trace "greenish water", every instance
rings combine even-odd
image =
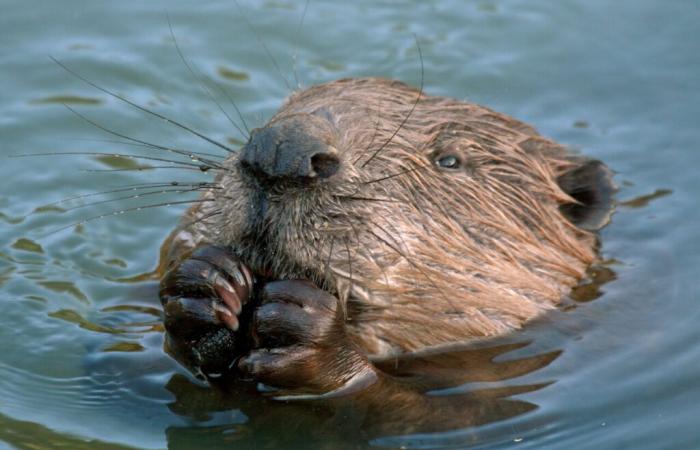
[[[531,123],[543,133],[608,163],[617,173],[620,205],[611,225],[601,233],[608,270],[596,275],[606,282],[597,294],[594,284],[580,290],[578,308],[543,319],[508,341],[531,344],[497,357],[496,361],[554,355],[514,379],[467,383],[435,394],[483,393],[496,386],[518,395],[492,400],[476,395],[463,414],[482,418],[437,432],[426,428],[409,434],[373,421],[358,408],[272,402],[245,388],[225,396],[195,382],[163,353],[156,282],[140,276],[156,267],[159,245],[182,213],[184,205],[126,213],[47,235],[50,231],[112,210],[161,201],[160,196],[60,212],[81,202],[50,205],[64,198],[137,182],[205,180],[206,174],[177,170],[85,172],[134,167],[131,161],[83,156],[3,159],[0,168],[0,298],[4,308],[0,320],[0,444],[12,448],[356,448],[365,446],[421,448],[471,448],[679,449],[700,448],[700,290],[700,209],[698,205],[700,153],[700,3],[694,0],[592,0],[353,2],[312,1],[298,35],[303,1],[240,2],[243,10],[279,64],[279,73],[232,2],[24,2],[4,0],[0,22],[0,154],[46,152],[139,152],[143,150],[97,140],[115,140],[62,107],[63,102],[103,125],[147,141],[202,151],[217,151],[196,138],[113,99],[70,76],[49,59],[50,54],[100,84],[217,138],[234,142],[241,137],[186,71],[170,37],[166,10],[182,50],[205,76],[227,87],[251,126],[262,124],[289,92],[280,72],[294,85],[293,62],[304,86],[346,76],[379,75],[419,84],[420,65],[412,34],[420,38],[425,66],[425,91],[485,104]],[[192,197],[182,193],[169,198],[176,201]]]

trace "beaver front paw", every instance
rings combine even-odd
[[[249,321],[240,317],[251,294],[254,280],[249,270],[224,248],[215,246],[204,246],[195,250],[189,257],[170,269],[161,280],[160,295],[165,317],[164,323],[166,330],[166,351],[178,361],[199,377],[214,378],[229,371],[235,361],[248,347],[238,343],[245,331],[239,329]]]
[[[264,287],[260,305],[254,313],[251,332],[254,351],[239,361],[238,367],[244,375],[271,386],[318,394],[342,390],[360,379],[365,381],[374,377],[374,369],[358,348],[349,341],[346,335],[343,315],[336,298],[307,281],[300,280],[273,281]]]

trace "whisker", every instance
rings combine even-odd
[[[27,154],[9,155],[10,158],[36,157],[47,156],[107,156],[126,159],[137,160],[143,160],[165,162],[187,166],[196,167],[198,168],[202,165],[183,161],[171,160],[164,158],[146,156],[115,153],[97,152],[47,152],[43,153],[35,153]]]
[[[76,200],[108,194],[146,189],[150,189],[172,187],[199,187],[201,188],[212,187],[210,188],[221,187],[215,184],[203,182],[197,183],[161,182],[159,183],[145,183],[122,186],[114,189],[72,196],[50,203],[44,205],[45,207],[58,205],[64,203]]]
[[[421,47],[416,36],[416,45],[419,53],[421,69],[420,85],[418,95],[409,112],[388,140],[378,149],[371,156],[361,167],[363,168],[373,160],[394,138],[407,122],[415,110],[422,97],[424,85],[424,65]]]
[[[347,308],[346,303],[350,296],[352,292],[353,282],[353,276],[352,257],[348,240],[348,236],[344,236],[344,242],[348,258],[348,271],[349,277],[348,284],[349,282],[348,296],[345,302],[338,302],[342,309],[342,313],[343,321],[347,321]]]
[[[292,57],[292,70],[296,86],[296,88],[301,88],[301,84],[299,80],[296,63],[297,63],[297,54],[299,47],[299,39],[301,31],[307,11],[310,1],[311,0],[306,0],[302,13],[301,18],[296,31],[295,35],[295,39],[293,47],[294,49]]]
[[[93,221],[124,214],[149,209],[184,204],[191,204],[209,202],[215,201],[215,199],[194,199],[192,200],[188,200],[168,202],[139,206],[131,208],[117,210],[102,214],[93,216],[87,218],[53,230],[42,236],[42,237],[46,237],[76,226],[85,224]]]
[[[430,166],[420,166],[409,169],[393,174],[376,179],[367,181],[361,184],[371,184],[384,181],[390,179],[407,174],[413,172],[426,169]]]
[[[184,229],[203,221],[214,216],[220,215],[224,213],[221,211],[214,211],[206,214],[201,217],[198,217],[197,219],[190,221],[187,222],[181,226]]]
[[[255,35],[258,42],[262,47],[271,61],[274,67],[280,76],[283,80],[288,90],[290,91],[294,90],[290,86],[288,81],[281,70],[276,60],[265,43],[264,42],[259,34],[245,14],[238,1],[234,0],[234,3],[239,11],[239,13],[249,28],[253,33]]]
[[[347,225],[349,225],[352,230],[353,233],[358,247],[362,247],[362,241],[360,235],[360,233],[355,225],[356,224],[353,224],[352,220],[348,220],[350,221],[347,221]],[[387,284],[389,283],[388,279],[388,275],[384,267],[380,265],[377,265],[379,269],[382,273]],[[364,223],[361,224],[364,225]]]
[[[381,100],[377,99],[377,119],[375,123],[375,129],[369,144],[367,146],[354,161],[352,165],[356,165],[359,161],[366,153],[370,149],[374,143],[378,134],[381,115],[380,101]]]
[[[181,123],[149,109],[129,100],[122,96],[89,80],[68,67],[64,64],[52,56],[49,56],[53,61],[70,74],[87,84],[112,97],[117,99],[146,113],[161,119],[202,139],[231,153],[236,153],[235,150]]]
[[[248,134],[241,129],[239,125],[235,122],[217,100],[216,100],[211,91],[207,86],[200,72],[194,69],[187,60],[181,50],[173,30],[171,21],[168,13],[166,11],[166,15],[170,33],[174,43],[177,52],[181,60],[195,80],[199,82],[200,85],[204,90],[207,95],[216,105],[234,127],[247,139],[249,132],[241,113],[234,101],[229,97],[232,104],[239,117],[248,131]]]
[[[359,232],[351,220],[346,223],[351,227],[357,243],[358,247],[362,247],[362,244]],[[378,268],[381,272],[387,285],[389,284],[389,280],[388,275],[384,266],[376,263],[373,257],[370,256],[371,259],[373,259]]]
[[[229,94],[227,89],[221,86],[217,82],[212,82],[213,86],[217,88],[219,92],[223,94],[235,110],[241,121],[246,132],[245,136],[249,139],[250,133],[250,129],[247,124],[244,118],[237,105],[233,99]]]
[[[93,142],[110,143],[128,146],[150,148],[154,147],[151,145],[133,142],[127,142],[119,140],[102,139],[90,138],[70,138],[70,140],[79,141]],[[185,154],[189,155],[191,154],[195,155],[208,157],[213,158],[224,159],[221,155],[210,153],[195,151],[186,151],[181,149],[169,148],[174,151],[181,152],[184,156]]]
[[[329,277],[328,275],[330,268],[331,260],[333,252],[333,250],[335,242],[335,236],[332,236],[329,251],[324,270],[324,274],[325,282],[324,284],[328,284]]]
[[[180,186],[193,186],[191,187],[198,186],[206,187],[207,185],[213,187],[222,187],[217,183],[213,182],[199,181],[160,181],[156,182],[151,182],[141,183],[127,184],[116,186],[114,186],[114,189],[129,188],[139,188],[143,189],[148,188],[157,188],[163,185],[167,185],[175,187]],[[110,193],[110,191],[106,191],[106,193]]]
[[[450,299],[446,296],[442,290],[425,271],[402,251],[401,250],[398,245],[395,246],[377,234],[372,229],[368,228],[367,231],[378,239],[394,251],[408,262],[413,267],[421,273],[426,279],[438,292],[448,304],[451,308],[456,309]],[[371,224],[379,229],[388,236],[392,236],[380,225],[374,221],[370,221]],[[402,241],[406,245],[400,233],[395,233]]]
[[[114,169],[80,169],[81,172],[94,173],[100,173],[123,172],[136,172],[152,170],[161,169],[173,169],[206,172],[210,170],[217,170],[211,168],[207,166],[202,166],[198,168],[194,167],[178,166],[145,166],[143,167],[130,168]]]
[[[155,195],[163,195],[177,193],[187,193],[199,191],[203,191],[214,188],[203,188],[195,187],[197,188],[185,189],[176,189],[151,191],[139,193],[128,196],[124,196],[111,199],[90,202],[65,209],[65,211],[71,211],[88,207],[124,200],[131,200],[143,197]]]
[[[78,117],[95,127],[107,133],[127,140],[133,142],[145,145],[152,148],[175,153],[180,155],[189,157],[192,161],[199,161],[209,166],[224,169],[224,167],[218,162],[196,157],[191,153],[155,144],[125,135],[110,129],[88,118],[71,107],[66,104],[62,105]]]
[[[374,198],[370,197],[350,196],[339,195],[335,195],[334,198],[341,199],[360,201],[386,202],[395,203],[401,203],[400,201],[392,199]]]

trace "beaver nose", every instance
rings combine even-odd
[[[258,176],[270,178],[292,178],[309,180],[330,178],[339,170],[340,162],[338,150],[314,135],[308,132],[308,128],[294,123],[284,123],[279,125],[271,125],[252,131],[250,141],[244,146],[241,158],[241,164]]]

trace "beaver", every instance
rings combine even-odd
[[[163,245],[160,295],[164,309],[167,351],[197,375],[211,380],[244,378],[296,392],[326,394],[366,386],[384,377],[375,360],[452,343],[502,336],[558,306],[598,257],[596,232],[609,221],[615,187],[610,170],[600,161],[586,158],[541,135],[529,125],[485,107],[444,97],[430,96],[402,82],[378,78],[340,79],[293,93],[266,125],[253,130],[241,149],[216,166],[216,179]]]

